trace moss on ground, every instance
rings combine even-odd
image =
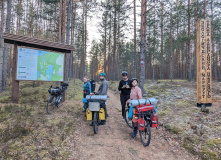
[[[120,92],[118,91],[119,81],[108,81],[108,85],[109,89],[110,89],[116,92]]]
[[[165,92],[169,89],[168,85],[165,85],[162,83],[157,84],[151,83],[150,84],[146,84],[145,83],[144,88],[147,93],[147,97],[153,97],[161,95],[167,93]]]
[[[48,89],[51,84],[49,81],[44,83],[40,82],[36,82],[34,88],[32,87],[33,83],[27,82],[21,82],[19,96],[20,100],[18,105],[10,104],[10,91],[4,92],[0,94],[0,103],[4,103],[0,107],[0,151],[1,149],[0,155],[1,159],[31,159],[54,159],[67,159],[72,154],[70,150],[70,145],[68,142],[68,137],[72,135],[76,128],[76,124],[72,117],[78,117],[79,111],[81,107],[79,106],[79,102],[82,98],[82,88],[83,84],[80,80],[76,80],[76,82],[70,82],[70,86],[66,92],[66,97],[69,101],[69,103],[64,102],[60,108],[56,108],[51,115],[46,114],[46,101],[49,96]],[[54,85],[57,83],[51,83]]]

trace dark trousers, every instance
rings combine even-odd
[[[127,100],[130,99],[130,95],[126,95],[120,94],[120,98],[122,109],[122,117],[124,117],[124,115],[126,103]]]

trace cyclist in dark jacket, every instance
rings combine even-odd
[[[125,118],[124,115],[126,102],[129,98],[130,100],[130,95],[131,89],[132,87],[131,82],[128,78],[128,73],[125,71],[123,71],[122,74],[123,78],[119,83],[118,90],[121,91],[120,98],[122,109],[122,121],[125,121]]]

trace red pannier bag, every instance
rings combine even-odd
[[[137,106],[137,114],[142,111],[143,112],[151,110],[155,111],[153,110],[155,110],[153,105],[149,104],[145,104],[147,105],[143,105]]]
[[[150,116],[152,123],[152,127],[158,127],[158,122],[156,121],[158,121],[156,113],[155,112],[153,116],[152,114],[151,117]]]
[[[142,111],[143,112],[152,110],[155,111],[155,110],[154,106],[150,104],[146,104],[146,105],[135,106],[137,107],[136,114],[140,114],[138,113]],[[152,114],[150,118],[152,122],[152,126],[150,127],[154,127],[152,128],[158,127],[157,120],[157,116],[155,112],[154,111],[154,115],[153,116]],[[139,125],[139,120],[138,122],[138,127]]]
[[[139,118],[138,123],[138,129],[139,131],[143,131],[144,129],[144,118]]]

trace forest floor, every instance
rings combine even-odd
[[[152,136],[150,145],[148,147],[144,147],[141,142],[138,134],[135,140],[130,140],[130,134],[133,130],[127,126],[125,122],[122,122],[121,110],[120,97],[118,93],[117,94],[113,91],[109,89],[108,94],[109,98],[107,102],[108,104],[107,108],[109,116],[107,120],[107,124],[104,126],[99,126],[99,130],[98,134],[93,134],[93,128],[88,125],[92,122],[86,122],[84,114],[76,120],[79,127],[75,133],[75,142],[73,146],[76,150],[74,152],[73,159],[88,159],[90,156],[90,159],[101,159],[99,160],[108,159],[118,159],[122,160],[127,159],[133,160],[138,159],[144,160],[147,159],[152,160],[156,159],[161,160],[192,160],[196,158],[185,150],[170,134],[162,126],[158,129],[152,128]]]
[[[20,100],[18,105],[10,103],[10,87],[8,91],[0,94],[0,159],[97,159],[146,159],[173,160],[212,159],[217,160],[221,158],[221,110],[221,87],[220,82],[213,82],[213,105],[210,109],[210,113],[203,113],[196,106],[196,83],[178,80],[174,80],[172,84],[168,81],[161,81],[157,83],[152,83],[148,81],[145,87],[148,97],[156,97],[159,101],[157,106],[160,127],[158,129],[152,128],[152,136],[150,145],[147,148],[142,145],[138,134],[135,140],[130,140],[130,134],[132,129],[127,126],[125,122],[122,122],[120,100],[117,88],[118,82],[109,82],[109,89],[108,94],[110,97],[107,102],[108,114],[107,124],[99,127],[98,135],[93,133],[93,128],[88,125],[92,122],[86,120],[85,114],[81,112],[83,107],[82,98],[82,83],[78,80],[74,83],[70,81],[70,86],[67,92],[67,99],[60,108],[56,108],[52,114],[48,115],[46,113],[45,106],[48,95],[47,90],[48,84],[37,82],[35,88],[32,88],[32,83],[20,83]]]

